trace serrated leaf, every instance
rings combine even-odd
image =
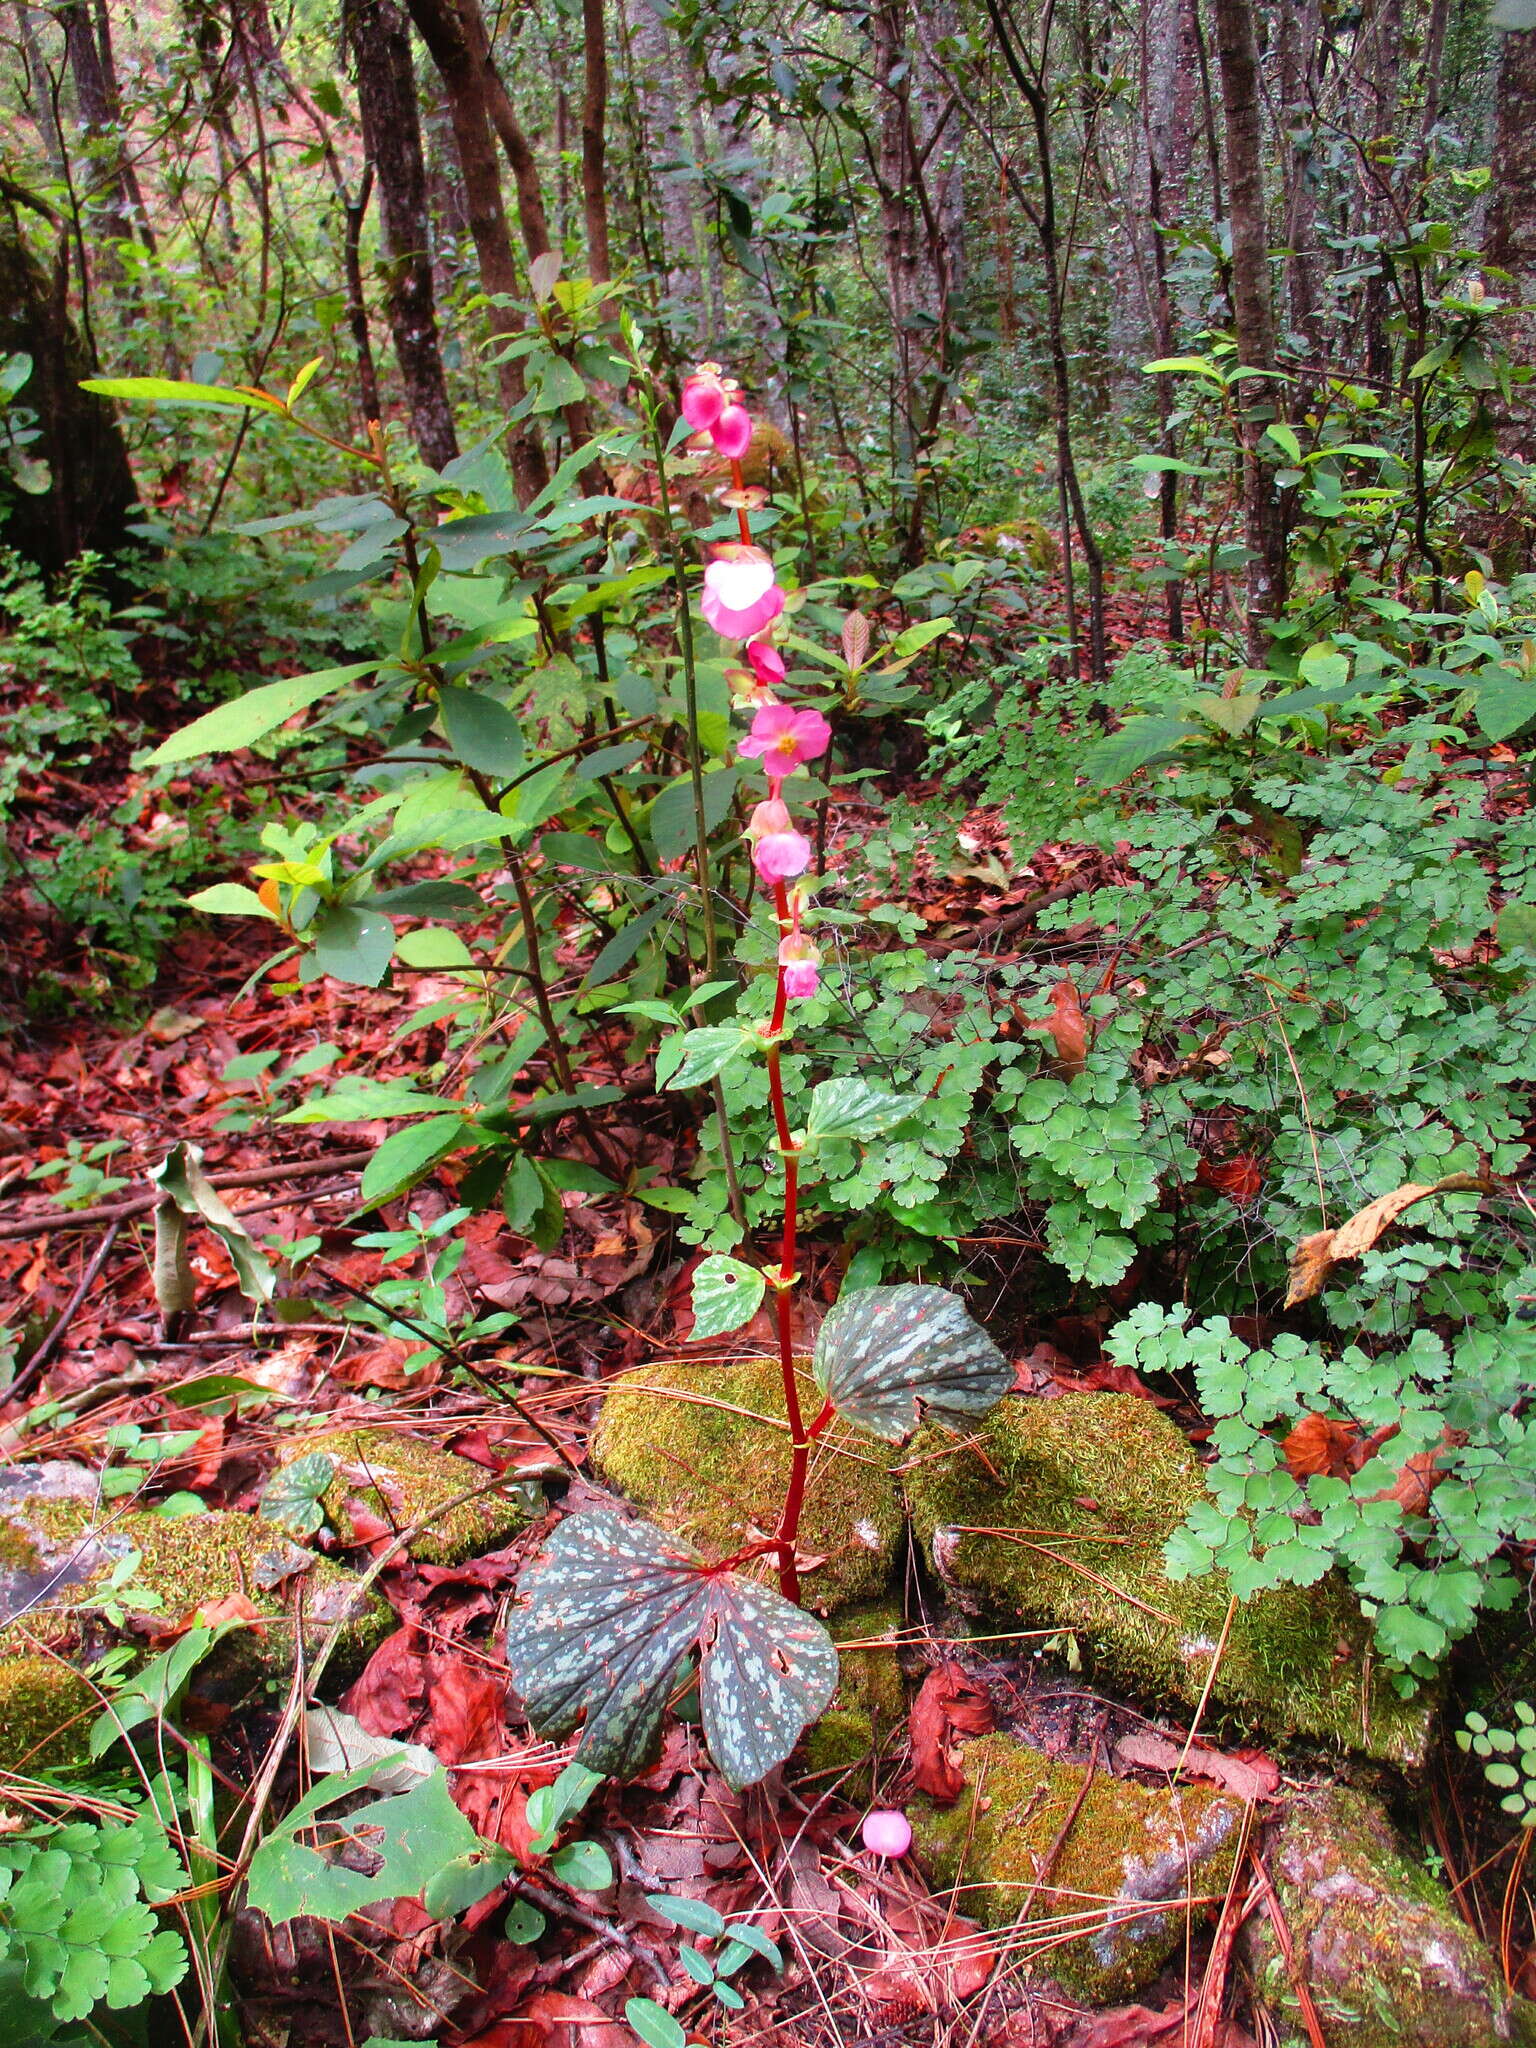
[[[836,1302],[821,1325],[814,1352],[815,1377],[837,1410],[888,1442],[905,1442],[928,1411],[944,1422],[980,1415],[990,1409],[1013,1384],[1011,1367],[955,1294],[935,1286],[906,1284],[865,1288]]]
[[[1112,787],[1175,748],[1184,739],[1199,733],[1200,728],[1184,720],[1148,716],[1130,718],[1119,731],[1090,746],[1084,757],[1081,771],[1090,783],[1101,788]]]
[[[148,758],[151,766],[162,766],[239,750],[276,729],[297,712],[376,670],[380,664],[374,660],[267,683],[209,711],[163,741]]]
[[[922,1108],[925,1097],[878,1090],[853,1077],[843,1077],[819,1083],[812,1093],[807,1129],[808,1136],[859,1138],[870,1137],[889,1130]]]
[[[372,1765],[363,1770],[325,1779],[292,1809],[281,1826],[264,1837],[251,1860],[248,1881],[248,1902],[276,1925],[304,1915],[336,1922],[368,1905],[403,1897],[418,1897],[444,1867],[472,1854],[496,1856],[502,1853],[481,1841],[451,1798],[445,1771],[439,1770],[412,1791],[375,1801],[330,1824],[319,1818],[323,1808],[348,1793],[362,1789]],[[381,1861],[378,1870],[370,1877],[328,1860],[320,1850],[296,1839],[300,1832],[327,1831],[334,1826],[336,1841],[357,1841]]]
[[[694,1319],[691,1341],[705,1341],[741,1328],[755,1315],[766,1290],[766,1280],[762,1270],[722,1254],[706,1256],[695,1270],[692,1283],[692,1307]]]
[[[823,1626],[770,1589],[736,1574],[711,1570],[691,1551],[648,1524],[603,1511],[567,1517],[519,1583],[522,1602],[508,1627],[506,1648],[513,1682],[538,1733],[558,1739],[585,1719],[577,1760],[617,1777],[631,1776],[648,1761],[677,1668],[697,1645],[700,1701],[706,1741],[717,1765],[733,1788],[755,1783],[788,1755],[804,1726],[826,1709],[838,1682],[838,1654]]]

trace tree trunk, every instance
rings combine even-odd
[[[607,198],[605,183],[606,123],[608,76],[603,0],[583,0],[584,91],[581,122],[583,203],[588,275],[593,283],[607,283],[611,276]]]
[[[1536,316],[1529,310],[1536,299],[1536,29],[1503,31],[1496,67],[1492,194],[1486,221],[1485,250],[1488,263],[1510,274],[1509,284],[1499,283],[1498,290],[1515,308],[1501,324],[1503,344],[1516,364],[1536,360]],[[1507,452],[1531,460],[1536,457],[1536,384],[1515,385],[1510,402],[1497,401],[1500,439]]]
[[[65,154],[54,97],[55,83],[38,42],[35,17],[39,11],[24,0],[15,0],[14,11],[23,63],[24,97],[29,115],[37,126],[42,139],[50,170],[56,176],[62,176],[65,164]]]
[[[20,351],[32,357],[33,371],[15,400],[15,409],[34,413],[39,437],[24,452],[48,465],[50,488],[37,495],[8,490],[0,499],[0,539],[49,573],[57,572],[85,548],[111,556],[126,545],[126,524],[139,505],[123,437],[110,404],[79,389],[80,380],[92,374],[90,357],[68,314],[68,283],[64,248],[52,279],[26,244],[14,205],[0,200],[0,359]]]
[[[107,78],[101,50],[85,0],[63,0],[56,13],[63,28],[80,123],[94,174],[87,199],[95,201],[96,226],[92,240],[104,233],[110,242],[132,240],[134,232],[131,199],[114,111],[115,93]],[[98,258],[102,274],[115,279],[122,277],[115,250],[103,247]]]
[[[423,38],[444,85],[463,181],[470,232],[476,248],[482,284],[487,296],[517,297],[518,276],[500,184],[499,168],[487,101],[485,67],[476,55],[453,0],[410,0],[410,14]],[[527,504],[549,481],[544,445],[536,427],[524,416],[512,422],[507,453],[520,503]],[[526,388],[520,359],[513,357],[496,365],[502,403],[512,412],[524,405]],[[521,323],[512,305],[490,305],[486,314],[492,334],[509,339],[521,332]]]
[[[1250,0],[1212,0],[1225,135],[1225,161],[1230,223],[1233,315],[1240,363],[1257,370],[1273,368],[1275,351],[1262,164],[1261,107],[1255,22]],[[1273,407],[1273,383],[1246,379],[1241,389],[1245,541],[1250,557],[1247,570],[1246,637],[1248,658],[1256,667],[1268,664],[1270,650],[1267,622],[1278,616],[1285,595],[1285,533],[1273,484],[1273,469],[1260,458],[1258,444]]]
[[[439,471],[459,453],[441,356],[430,252],[425,171],[408,24],[398,0],[344,0],[344,27],[356,59],[357,87],[364,145],[377,179],[383,243],[388,263],[388,317],[415,441],[424,462]]]

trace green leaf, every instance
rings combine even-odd
[[[529,1946],[541,1937],[547,1926],[546,1916],[537,1908],[523,1898],[515,1898],[509,1907],[503,1925],[504,1937],[515,1946]]]
[[[1300,466],[1302,459],[1302,453],[1299,440],[1293,428],[1281,422],[1272,422],[1266,427],[1264,437],[1280,450],[1292,467]]]
[[[1308,648],[1302,654],[1298,663],[1299,672],[1305,681],[1317,688],[1343,693],[1350,681],[1350,657],[1330,644],[1322,643]]]
[[[157,377],[123,377],[80,379],[80,389],[105,397],[170,406],[282,411],[281,403],[266,393]]]
[[[576,1890],[594,1892],[606,1889],[615,1881],[610,1857],[599,1843],[583,1839],[571,1843],[557,1851],[551,1859],[550,1869],[561,1882]]]
[[[1185,720],[1147,716],[1128,719],[1119,731],[1106,737],[1087,749],[1082,759],[1082,772],[1091,785],[1109,789],[1173,750],[1183,739],[1200,733],[1201,728]]]
[[[170,765],[239,750],[276,729],[299,711],[377,670],[377,660],[309,673],[264,684],[208,712],[169,737],[147,757],[150,766]]]
[[[185,1142],[176,1145],[160,1165],[150,1170],[149,1178],[182,1216],[201,1218],[223,1242],[234,1266],[240,1289],[248,1300],[270,1302],[276,1289],[276,1274],[238,1217],[231,1211],[203,1173],[201,1148]]]
[[[492,777],[509,778],[519,772],[525,764],[525,749],[519,720],[502,703],[484,693],[458,684],[441,690],[438,705],[444,731],[453,754],[473,770]]]
[[[319,971],[347,984],[372,988],[381,985],[395,950],[395,933],[389,918],[381,913],[339,903],[325,908],[312,926],[314,961]]]
[[[1157,359],[1141,366],[1143,374],[1184,373],[1198,375],[1220,386],[1226,381],[1209,359],[1187,356]]]
[[[734,1573],[722,1573],[653,1526],[606,1510],[567,1516],[518,1583],[522,1600],[506,1632],[511,1679],[537,1732],[558,1740],[585,1718],[577,1758],[612,1775],[627,1776],[642,1768],[650,1756],[678,1667],[691,1650],[698,1650],[700,1705],[705,1736],[713,1759],[734,1789],[757,1782],[788,1755],[804,1726],[827,1708],[838,1680],[838,1654],[823,1626],[769,1588]]]
[[[843,1077],[818,1084],[812,1094],[806,1135],[818,1137],[867,1138],[887,1131],[922,1110],[926,1097],[898,1094],[875,1089],[854,1077]]]
[[[373,1207],[390,1200],[422,1179],[443,1158],[468,1138],[472,1129],[457,1113],[440,1113],[391,1133],[369,1160],[362,1177],[360,1193],[362,1207]]]
[[[679,2022],[661,2006],[649,1998],[634,1997],[627,2000],[625,2008],[626,2021],[646,2048],[687,2048],[688,2037]]]
[[[317,1532],[326,1521],[322,1500],[335,1479],[336,1462],[329,1454],[313,1451],[277,1468],[263,1489],[258,1506],[258,1516],[300,1539]]]
[[[685,1897],[666,1894],[647,1894],[646,1903],[654,1912],[674,1925],[705,1938],[716,1939],[725,1934],[727,1924],[723,1916],[705,1902]]]
[[[465,884],[448,881],[422,881],[375,893],[369,900],[369,907],[393,913],[454,920],[477,919],[485,914],[486,906],[477,891]]]
[[[696,833],[692,776],[682,776],[662,789],[649,806],[647,817],[649,832],[658,857],[664,860],[680,859],[693,849]],[[706,770],[702,777],[702,803],[706,833],[715,830],[729,814],[741,772],[741,763],[733,762],[728,766]]]
[[[474,969],[474,958],[464,940],[456,933],[438,926],[424,926],[398,934],[395,945],[395,955],[404,965],[419,969]]]
[[[244,885],[222,882],[204,889],[185,899],[189,907],[210,915],[229,915],[256,916],[269,921],[277,921],[274,914],[261,900],[257,893]]]
[[[1512,902],[1505,905],[1499,912],[1495,922],[1495,934],[1501,951],[1508,952],[1521,948],[1536,955],[1536,903]]]
[[[889,652],[890,656],[898,660],[908,660],[936,640],[954,630],[953,617],[942,617],[915,623],[902,631],[893,642]]]
[[[783,1970],[784,1960],[781,1950],[760,1928],[748,1921],[732,1921],[727,1929],[732,1947],[740,1947],[754,1952],[778,1972]],[[736,1965],[731,1959],[731,1948],[726,1948],[717,1959],[717,1972],[721,1975],[733,1974]]]
[[[715,1972],[711,1963],[695,1948],[688,1944],[679,1944],[678,1957],[688,1975],[700,1986],[712,1986],[715,1981]]]
[[[448,1921],[480,1902],[518,1868],[515,1858],[498,1847],[482,1843],[445,1863],[428,1881],[422,1893],[422,1905],[435,1921]]]
[[[248,1877],[248,1902],[276,1925],[306,1915],[337,1923],[367,1905],[405,1897],[418,1897],[444,1867],[472,1854],[496,1857],[502,1852],[481,1841],[450,1797],[446,1772],[440,1769],[408,1792],[375,1801],[332,1823],[319,1818],[323,1808],[349,1793],[362,1790],[376,1765],[370,1763],[359,1770],[324,1779],[289,1812],[281,1826],[266,1835],[253,1854]],[[361,1841],[381,1864],[370,1877],[328,1860],[318,1849],[296,1838],[311,1831],[334,1834],[335,1842]]]
[[[1484,670],[1476,684],[1476,695],[1473,708],[1477,725],[1487,739],[1497,743],[1522,730],[1536,715],[1536,679],[1507,669],[1491,667]]]
[[[1014,1380],[1009,1364],[955,1294],[935,1286],[906,1285],[869,1287],[839,1299],[822,1323],[814,1351],[814,1376],[838,1410],[886,1441],[901,1442],[912,1434],[928,1411],[947,1423],[985,1413],[1009,1390]]]
[[[1241,694],[1228,698],[1213,694],[1202,695],[1190,700],[1185,707],[1235,739],[1248,729],[1261,706],[1261,695],[1256,692]]]
[[[693,1331],[691,1341],[704,1341],[732,1332],[749,1322],[762,1302],[767,1282],[761,1269],[717,1253],[702,1260],[694,1272],[692,1286]]]
[[[673,1090],[701,1085],[722,1072],[751,1042],[739,1024],[699,1027],[663,1041],[656,1058],[656,1078],[663,1087]]]
[[[603,1774],[578,1763],[567,1764],[552,1784],[539,1787],[528,1795],[526,1810],[527,1824],[532,1832],[529,1848],[537,1855],[547,1854],[564,1823],[585,1807],[592,1795],[603,1782]]]

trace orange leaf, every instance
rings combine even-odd
[[[1197,1182],[1227,1195],[1240,1210],[1250,1207],[1258,1198],[1263,1186],[1264,1174],[1260,1162],[1251,1155],[1239,1155],[1219,1163],[1203,1158],[1199,1162],[1196,1175]]]
[[[1293,1479],[1299,1482],[1312,1475],[1323,1474],[1337,1478],[1350,1477],[1365,1461],[1365,1452],[1360,1443],[1358,1426],[1352,1422],[1336,1420],[1319,1414],[1309,1414],[1294,1426],[1283,1441],[1282,1449],[1286,1465]]]
[[[1453,1173],[1432,1184],[1405,1183],[1364,1207],[1339,1227],[1313,1233],[1300,1241],[1291,1257],[1287,1308],[1318,1294],[1336,1264],[1361,1257],[1406,1210],[1429,1195],[1458,1191],[1492,1192],[1495,1184],[1487,1177],[1468,1173]]]

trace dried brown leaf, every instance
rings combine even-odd
[[[909,1722],[914,1786],[940,1803],[951,1804],[958,1799],[966,1783],[957,1762],[953,1739],[958,1734],[985,1734],[995,1725],[991,1703],[984,1691],[969,1678],[960,1665],[950,1659],[929,1672],[911,1708]]]
[[[1184,1773],[1219,1785],[1236,1797],[1248,1801],[1273,1797],[1280,1787],[1280,1772],[1272,1761],[1258,1751],[1229,1754],[1194,1745],[1185,1756],[1183,1745],[1150,1731],[1137,1731],[1120,1738],[1113,1749],[1116,1763],[1123,1766],[1172,1772],[1182,1767]]]
[[[1318,1231],[1301,1240],[1292,1255],[1286,1307],[1316,1296],[1337,1264],[1363,1256],[1407,1209],[1431,1194],[1462,1191],[1492,1192],[1493,1184],[1486,1176],[1455,1172],[1432,1184],[1406,1183],[1371,1202],[1337,1228]]]

